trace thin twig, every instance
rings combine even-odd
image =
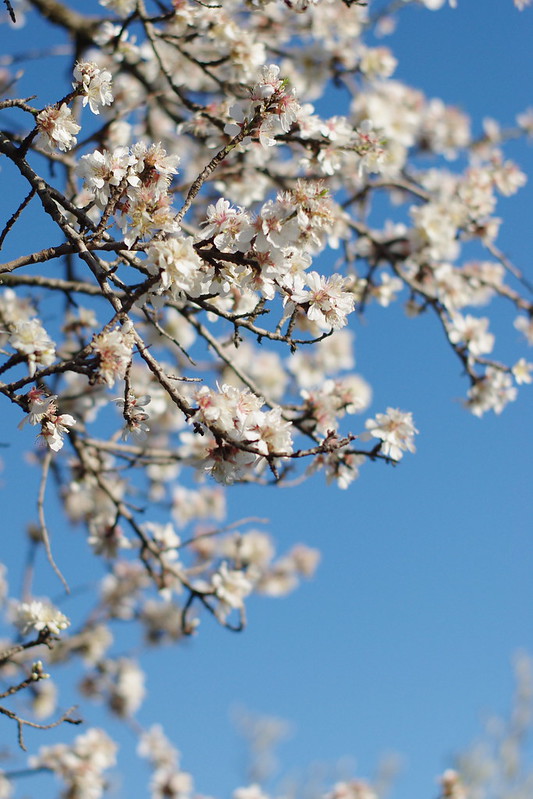
[[[55,562],[52,554],[49,535],[46,524],[44,510],[44,501],[48,474],[52,456],[52,451],[48,450],[45,455],[43,461],[42,473],[39,490],[37,506],[38,510],[38,515],[41,535],[48,561],[56,574],[62,583],[67,593],[71,593],[67,582]]]

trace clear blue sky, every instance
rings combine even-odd
[[[242,782],[241,748],[230,720],[230,709],[237,705],[291,721],[294,735],[280,748],[281,772],[301,775],[316,761],[333,768],[341,756],[355,759],[357,776],[371,777],[382,753],[397,751],[405,760],[392,799],[425,799],[436,795],[435,775],[451,764],[452,755],[476,737],[486,714],[508,709],[512,692],[511,656],[521,647],[533,653],[532,604],[532,393],[526,386],[500,417],[472,418],[459,405],[467,384],[432,319],[406,320],[400,304],[394,309],[371,308],[366,321],[355,324],[357,369],[374,387],[373,413],[389,405],[412,411],[419,433],[416,456],[406,456],[398,468],[368,464],[348,492],[325,487],[320,476],[292,490],[239,487],[229,492],[229,520],[253,514],[267,516],[281,549],[301,540],[322,550],[323,560],[315,580],[284,600],[251,600],[246,633],[234,636],[205,620],[199,637],[184,648],[158,650],[148,657],[148,698],[137,717],[144,726],[160,721],[183,755],[182,766],[194,775],[198,791],[223,798]],[[459,0],[459,9],[436,12],[408,8],[389,43],[399,60],[397,77],[469,112],[478,131],[484,115],[512,125],[515,115],[533,102],[532,75],[533,9],[519,13],[509,0]],[[531,276],[533,181],[520,194],[501,203],[500,215],[506,220],[498,243]],[[28,481],[37,479],[12,451],[4,459],[16,466],[5,470],[0,498],[5,518],[4,537],[14,563],[20,503],[28,501]],[[126,775],[119,796],[145,796],[146,770],[133,764],[132,736],[122,733],[121,771]],[[500,333],[501,359],[531,358],[503,307],[492,327]],[[62,569],[69,571],[69,550],[79,553],[80,536],[63,529],[55,532]],[[31,795],[38,783],[42,799],[58,794],[52,777],[22,783],[18,796]],[[518,145],[512,155],[533,175],[533,150]],[[31,24],[18,34],[17,50],[27,46],[33,34]],[[8,426],[19,418],[8,412],[6,438],[19,442]],[[103,723],[91,707],[85,715],[91,723]],[[29,737],[33,747],[50,738]],[[6,244],[4,258],[15,257]],[[5,185],[0,206],[5,207]]]

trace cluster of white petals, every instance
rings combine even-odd
[[[90,728],[87,732],[77,737],[71,745],[63,744],[41,747],[38,755],[30,758],[30,765],[36,769],[46,769],[52,771],[65,785],[66,791],[64,795],[78,799],[100,799],[104,794],[106,782],[103,772],[115,765],[117,746],[105,732],[97,728]]]
[[[38,366],[48,366],[54,362],[56,355],[55,344],[46,332],[38,318],[16,320],[10,327],[9,344],[27,359],[29,373],[33,376]]]
[[[46,630],[53,635],[58,635],[70,625],[69,619],[61,612],[50,603],[39,600],[33,600],[30,602],[23,602],[16,605],[13,609],[14,620],[22,635],[26,635],[31,632],[41,633]]]
[[[110,105],[113,101],[113,95],[111,89],[111,73],[107,70],[100,70],[95,62],[78,62],[74,70],[74,77],[76,81],[73,85],[83,96],[83,106],[89,104],[90,110],[95,114],[99,114],[99,106]]]
[[[41,430],[40,437],[52,451],[57,452],[62,449],[64,443],[63,437],[77,421],[69,414],[59,414],[56,402],[57,395],[46,396],[41,389],[34,388],[29,391],[26,399],[29,413],[21,421],[18,426],[20,430],[27,423],[34,425],[41,424]]]
[[[69,151],[76,143],[76,137],[82,127],[74,120],[71,109],[64,103],[59,106],[49,106],[42,110],[36,117],[37,126],[41,143],[47,149],[52,150],[56,148],[62,151]]]
[[[226,489],[234,484],[292,485],[302,480],[322,480],[348,490],[366,463],[400,460],[416,450],[413,413],[392,407],[375,412],[372,386],[355,371],[354,330],[368,363],[367,311],[373,323],[404,305],[407,324],[435,325],[465,382],[462,405],[473,415],[497,414],[533,383],[533,365],[521,352],[500,358],[501,350],[533,344],[531,282],[499,247],[500,204],[525,186],[526,174],[508,155],[520,140],[533,137],[533,108],[515,115],[514,128],[486,118],[479,129],[462,110],[404,83],[392,48],[380,41],[394,32],[395,18],[358,0],[95,1],[83,3],[13,1],[4,5],[21,25],[25,7],[70,34],[72,72],[60,90],[58,77],[42,73],[46,92],[58,92],[33,109],[30,98],[14,95],[23,73],[11,71],[10,55],[0,71],[0,153],[25,189],[1,227],[0,249],[27,218],[27,242],[0,268],[0,393],[17,415],[13,427],[37,426],[40,447],[28,457],[28,468],[39,469],[37,523],[27,527],[31,547],[21,601],[9,598],[5,571],[0,567],[0,603],[7,607],[13,647],[1,662],[7,698],[30,687],[33,718],[52,718],[63,702],[41,661],[26,657],[38,645],[47,668],[78,661],[79,691],[139,734],[139,753],[151,766],[150,799],[194,796],[192,777],[180,765],[180,755],[159,725],[143,731],[135,718],[147,694],[141,649],[178,645],[202,630],[207,615],[220,626],[240,631],[246,624],[253,596],[283,597],[315,574],[321,553],[293,541],[282,553],[263,525],[264,519],[229,521]],[[33,553],[42,546],[56,575],[67,585],[50,551],[56,546],[55,513],[83,531],[74,546],[85,546],[92,612],[78,613],[76,593],[72,613],[74,633],[58,639],[71,622],[51,603],[31,598]],[[29,765],[55,773],[64,784],[63,797],[99,799],[107,789],[105,772],[115,764],[116,746],[100,729],[90,729],[70,743],[44,747]],[[345,779],[320,792],[323,799],[377,799],[382,789],[362,779]],[[449,769],[440,778],[440,799],[471,799],[466,777]],[[242,786],[233,799],[269,799],[262,784]],[[429,11],[456,5],[455,0],[416,0]],[[0,797],[13,793],[10,777],[0,774]],[[140,632],[135,644],[122,631],[135,623]],[[513,0],[521,11],[531,0]]]
[[[264,400],[247,389],[243,390],[224,384],[217,392],[204,386],[194,395],[199,408],[194,417],[206,426],[214,435],[213,444],[208,446],[205,468],[220,482],[230,483],[243,476],[258,463],[260,457],[277,459],[287,457],[292,453],[291,422],[284,420],[279,406],[263,412]],[[226,443],[222,444],[217,439],[222,433]]]
[[[388,407],[386,413],[378,413],[374,419],[367,420],[365,426],[371,436],[381,440],[380,451],[386,456],[394,460],[402,459],[404,451],[415,452],[414,435],[419,432],[414,426],[411,413]]]
[[[130,331],[124,328],[116,328],[99,334],[92,339],[91,346],[98,357],[98,368],[99,378],[110,387],[114,385],[117,379],[124,377],[127,367],[131,360],[133,341]]]

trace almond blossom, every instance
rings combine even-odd
[[[72,85],[83,95],[83,106],[89,104],[90,110],[95,114],[99,114],[99,105],[110,105],[113,101],[113,95],[111,89],[111,73],[106,70],[102,70],[93,62],[78,62],[74,70],[74,77],[77,81]]]
[[[26,635],[31,631],[41,633],[46,630],[53,635],[58,635],[70,625],[69,619],[61,612],[48,602],[44,602],[40,600],[33,600],[30,602],[23,602],[17,605],[13,609],[13,614],[17,625],[22,635]]]
[[[124,325],[123,329],[117,328],[94,336],[91,345],[98,357],[98,377],[111,388],[117,379],[123,377],[131,359],[131,352],[133,344],[133,340],[128,329]]]
[[[411,412],[405,412],[389,407],[385,413],[378,413],[375,418],[366,420],[365,426],[371,436],[381,440],[380,450],[385,456],[395,460],[400,460],[403,456],[404,451],[415,452],[414,435],[419,432],[414,426]]]
[[[28,365],[28,369],[31,376],[35,374],[37,366],[47,366],[53,363],[56,357],[55,344],[48,335],[37,318],[17,321],[11,326],[9,340],[10,345],[26,358]]]
[[[350,284],[349,280],[335,273],[328,278],[313,271],[305,274],[305,279],[308,289],[298,290],[291,293],[290,298],[291,304],[305,306],[308,319],[317,323],[320,328],[325,331],[334,330],[344,327],[347,323],[347,315],[354,311],[355,303],[353,294],[345,290]]]
[[[36,117],[37,127],[40,135],[40,139],[45,148],[50,149],[58,148],[59,150],[66,151],[70,150],[76,143],[76,136],[81,129],[81,126],[75,122],[70,108],[63,102],[59,107],[55,106],[50,106],[44,109]]]
[[[243,599],[253,590],[253,583],[244,575],[242,571],[229,569],[227,563],[223,562],[218,571],[212,576],[212,585],[216,596],[220,601],[220,612],[224,618],[231,610],[243,608]]]
[[[0,602],[11,608],[2,667],[4,719],[25,733],[25,704],[35,717],[46,712],[57,736],[72,718],[63,693],[39,688],[47,673],[31,651],[37,645],[49,671],[73,666],[84,703],[99,701],[140,740],[138,753],[149,760],[151,799],[192,799],[193,783],[161,726],[144,731],[135,717],[148,691],[140,656],[178,646],[216,624],[237,631],[246,625],[252,594],[281,598],[314,575],[320,556],[317,550],[298,543],[279,551],[254,492],[264,486],[281,502],[280,490],[307,480],[348,491],[370,463],[377,470],[415,450],[414,415],[393,405],[377,413],[366,377],[355,372],[354,332],[357,328],[358,362],[387,370],[388,345],[373,365],[374,325],[385,324],[400,297],[410,326],[422,376],[433,324],[464,383],[464,407],[475,416],[501,411],[533,382],[533,368],[522,351],[533,339],[531,280],[504,238],[498,243],[504,199],[525,187],[521,145],[533,132],[532,109],[518,113],[510,124],[469,114],[392,76],[406,73],[393,51],[395,25],[410,2],[367,4],[359,0],[229,0],[222,2],[111,0],[34,2],[27,21],[46,18],[46,70],[18,64],[36,53],[18,33],[26,0],[4,3],[16,57],[1,66],[0,150],[13,191],[1,229],[0,393],[8,404],[5,439],[18,423],[22,444],[29,424],[41,434],[27,459],[30,520],[24,536],[28,550],[24,580],[10,579],[9,591],[21,585],[21,600],[8,600],[7,580],[0,565]],[[115,763],[116,746],[102,732],[91,728],[85,736],[41,750],[29,767],[55,773],[70,799],[96,799],[120,784],[105,774]],[[30,598],[45,553],[47,578],[70,583],[78,575],[87,592],[72,584],[73,633],[57,641],[70,621],[48,601]],[[319,791],[323,799],[375,799],[386,790],[382,782],[347,777]],[[483,793],[463,768],[440,776],[441,799]],[[497,742],[506,775],[522,773],[513,760],[525,713],[513,713],[513,738]],[[253,493],[253,517],[232,518],[229,491]],[[268,799],[266,785],[252,782],[235,791],[235,799]],[[60,514],[78,531],[67,539],[73,557],[63,560]],[[418,0],[419,21],[454,1]],[[32,82],[46,108],[33,108],[25,87]],[[74,74],[64,76],[61,60],[47,56],[65,54]],[[306,528],[306,501],[297,507],[298,524]],[[505,779],[484,793],[505,794]],[[510,792],[529,794],[518,778]],[[11,772],[0,793],[11,793]]]
[[[60,414],[50,413],[44,417],[41,423],[41,432],[39,437],[43,440],[52,451],[57,452],[62,449],[64,443],[63,438],[64,434],[68,432],[70,427],[76,425],[76,420],[69,414]]]
[[[89,728],[86,733],[77,736],[71,745],[61,744],[41,747],[38,755],[30,757],[30,766],[36,769],[46,769],[55,773],[64,783],[70,797],[91,797],[91,799],[100,799],[104,794],[106,783],[104,779],[103,772],[115,765],[117,746],[105,732],[97,728]]]
[[[487,329],[489,322],[488,318],[478,318],[468,315],[464,317],[458,314],[453,315],[449,328],[449,337],[451,342],[455,344],[464,343],[473,357],[492,352],[494,344],[494,336]]]

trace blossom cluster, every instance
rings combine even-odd
[[[19,422],[19,430],[27,423],[34,425],[41,424],[41,430],[40,437],[52,451],[57,452],[62,449],[64,442],[63,436],[77,421],[69,414],[59,414],[56,402],[57,395],[51,395],[47,396],[41,388],[32,388],[28,393],[26,400],[29,413]]]
[[[80,659],[79,692],[133,727],[147,691],[143,666],[120,632],[130,622],[140,627],[140,648],[177,644],[201,630],[204,616],[233,631],[245,627],[251,596],[283,597],[315,573],[321,555],[299,542],[280,554],[259,520],[226,523],[226,488],[237,483],[282,484],[319,479],[348,490],[366,462],[398,462],[416,449],[415,414],[397,407],[393,396],[378,407],[367,379],[355,372],[354,327],[362,352],[369,345],[361,319],[373,304],[378,318],[402,302],[409,320],[424,315],[442,334],[465,382],[463,406],[475,416],[501,412],[533,378],[533,366],[520,351],[511,363],[500,357],[500,331],[511,333],[515,346],[533,344],[533,308],[527,276],[499,249],[499,203],[525,186],[527,176],[508,154],[508,144],[533,135],[533,110],[522,111],[509,131],[486,119],[479,133],[464,112],[395,78],[397,59],[382,39],[393,31],[395,21],[351,0],[229,0],[223,3],[97,0],[84,4],[47,4],[42,13],[76,41],[72,74],[46,107],[34,108],[25,94],[1,103],[0,149],[24,186],[20,203],[0,230],[0,246],[7,244],[31,202],[47,225],[28,224],[28,251],[1,266],[0,317],[0,392],[25,424],[38,427],[41,447],[28,460],[40,473],[37,506],[38,523],[27,529],[32,554],[41,545],[56,576],[68,583],[53,559],[57,533],[46,525],[51,487],[69,523],[84,530],[85,554],[100,566],[93,610],[75,624],[49,599],[32,599],[30,564],[21,601],[9,598],[3,570],[0,574],[0,601],[6,604],[15,642],[2,663],[14,694],[31,684],[30,711],[39,719],[52,715],[59,700],[40,660],[42,654],[54,666]],[[107,771],[115,763],[115,746],[102,731],[93,728],[70,743],[43,748],[30,764],[53,772],[64,782],[64,795],[81,799],[104,795]],[[193,783],[161,727],[140,734],[139,753],[152,767],[151,796],[190,799]],[[324,799],[376,799],[380,792],[370,781],[345,779],[323,793]],[[440,777],[441,798],[464,799],[466,785],[458,769]],[[238,788],[234,799],[268,799],[260,785]],[[14,96],[20,75],[0,70],[0,87]],[[419,0],[430,11],[445,6],[445,0]],[[0,796],[9,794],[9,781],[0,774]],[[32,666],[25,655],[35,646],[41,647]],[[336,108],[321,102],[330,93]]]

